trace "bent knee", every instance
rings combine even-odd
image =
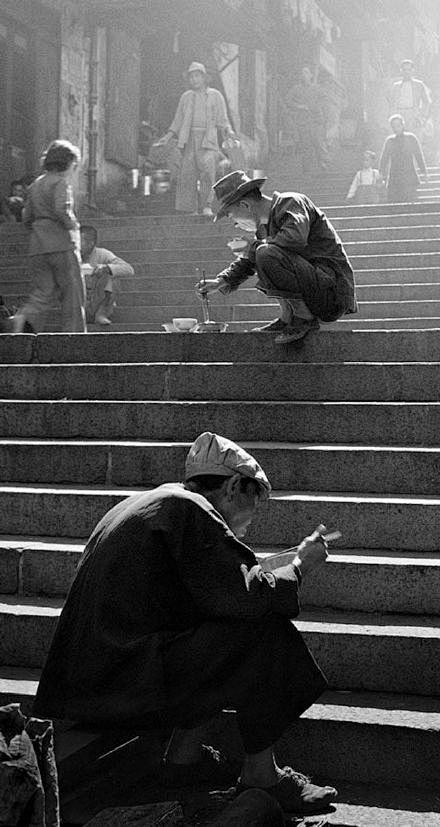
[[[264,267],[276,262],[280,261],[282,256],[282,251],[274,245],[268,244],[261,244],[256,250],[256,263],[257,267]]]

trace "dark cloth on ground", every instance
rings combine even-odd
[[[21,712],[18,704],[11,704],[0,708],[0,826],[5,827],[59,827],[59,804],[57,771],[54,754],[53,729],[51,721],[26,718]]]
[[[244,827],[244,825],[252,825],[252,827],[283,827],[285,821],[282,809],[276,800],[269,794],[262,789],[253,789],[241,793],[212,823],[212,827]]]
[[[309,309],[324,321],[331,321],[346,313],[357,312],[353,271],[340,239],[325,215],[307,196],[299,193],[275,193],[273,197],[267,227],[267,237],[262,240],[257,238],[246,255],[241,256],[219,274],[227,282],[222,292],[227,293],[236,289],[253,274],[258,273],[259,281],[257,286],[268,295],[290,299],[302,297],[308,305],[307,295],[314,305]]]
[[[316,700],[326,683],[303,641],[289,620],[299,612],[299,583],[293,566],[289,565],[264,574],[251,549],[238,540],[206,498],[174,483],[125,499],[106,514],[91,535],[59,621],[39,685],[35,705],[35,713],[103,726],[128,726],[149,729],[160,721],[191,728],[228,705],[237,703],[240,725],[251,749],[259,740],[258,730],[276,737],[286,725]]]

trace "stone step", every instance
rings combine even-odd
[[[348,364],[332,362],[314,364],[296,362],[294,372],[290,365],[275,362],[263,364],[229,362],[219,363],[143,363],[51,365],[0,365],[0,389],[3,399],[34,400],[109,400],[116,401],[177,400],[298,401],[392,401],[437,402],[440,397],[440,362],[386,363],[353,362]]]
[[[330,548],[327,563],[304,578],[301,594],[301,601],[304,608],[326,609],[330,606],[341,611],[396,613],[412,615],[440,615],[440,562],[438,553],[408,552],[366,549]],[[0,567],[3,594],[30,596],[34,595],[65,596],[72,582],[84,545],[84,539],[74,539],[1,535],[0,540]],[[280,548],[252,546],[264,567],[269,569],[268,555],[280,552]],[[285,556],[285,562],[292,558]]]
[[[70,438],[101,439],[105,427],[105,437],[110,440],[133,439],[140,435],[151,440],[171,441],[186,439],[191,440],[207,428],[218,433],[223,433],[228,422],[228,437],[236,441],[265,441],[269,435],[273,441],[284,441],[287,433],[292,441],[323,444],[340,441],[345,444],[388,445],[431,445],[437,438],[440,427],[440,402],[377,402],[301,401],[294,402],[250,401],[149,401],[145,402],[85,401],[22,401],[0,400],[0,432],[4,438],[25,437],[63,439],[67,433]]]
[[[340,322],[328,324],[325,329],[332,333],[347,330],[357,332],[364,330],[372,332],[378,332],[395,330],[402,331],[408,330],[423,331],[430,329],[440,330],[440,317],[431,318],[416,318],[381,320],[363,319],[357,324],[352,320],[357,317],[348,317]],[[125,323],[112,323],[111,333],[144,333],[163,332],[161,322],[127,322]],[[263,320],[256,318],[250,321],[227,321],[228,333],[248,333],[265,323]],[[108,329],[95,325],[89,325],[88,332],[108,333]],[[59,332],[60,325],[47,325],[47,332]]]
[[[347,218],[363,216],[372,216],[415,215],[421,213],[434,213],[439,211],[439,205],[436,201],[423,203],[419,202],[403,203],[388,203],[372,205],[340,205],[330,206],[326,209],[326,213],[331,220],[335,217],[343,218]]]
[[[356,825],[359,827],[437,827],[440,816],[440,808],[437,793],[426,790],[416,791],[394,786],[354,785],[338,782],[338,801],[336,812],[326,815],[327,824],[331,827],[341,827],[341,822],[345,825]],[[328,774],[323,779],[327,784]]]
[[[196,294],[192,283],[182,285],[182,280],[174,279],[174,286],[171,290],[159,283],[144,279],[131,279],[123,283],[121,291],[117,299],[118,307],[123,308],[130,307],[179,306],[192,305],[196,297],[198,304],[198,314],[200,315],[201,306]],[[421,282],[384,285],[379,283],[365,285],[357,284],[357,298],[361,301],[403,301],[429,299],[437,299],[440,295],[440,274],[438,282]],[[237,303],[244,304],[272,304],[279,307],[275,299],[269,299],[260,291],[250,286],[241,288],[229,297],[225,297],[218,293],[213,293],[210,298],[210,304],[213,308]],[[6,290],[3,295],[7,295]]]
[[[279,347],[274,345],[275,334],[263,333],[204,335],[149,333],[140,334],[126,333],[74,334],[4,335],[0,337],[0,364],[118,363],[123,362],[208,362],[230,361],[232,352],[236,362],[264,363],[274,361],[287,363],[340,361],[347,362],[367,361],[378,362],[428,362],[437,360],[438,333],[434,330],[375,332],[351,332],[345,327],[336,334],[325,324],[317,335],[307,337],[301,346]]]
[[[348,316],[326,326],[329,331],[336,332],[343,330],[349,330],[355,333],[362,331],[367,331],[375,334],[381,331],[400,331],[411,330],[423,332],[430,329],[436,330],[440,330],[440,316],[423,316],[380,318],[363,319],[358,316]],[[251,323],[250,327],[255,326],[255,321]]]
[[[390,300],[358,301],[358,313],[346,318],[355,324],[362,319],[407,318],[440,317],[440,299],[423,298],[418,300]],[[258,320],[269,321],[277,315],[274,311],[274,303],[262,303],[257,305],[249,304],[243,304],[238,301],[231,309],[221,305],[215,308],[215,312],[219,319],[223,316],[227,316],[229,310],[232,310],[232,319],[236,321]],[[156,308],[150,308],[145,313],[146,317],[156,320],[160,314],[158,307],[155,314]],[[183,316],[191,316],[191,311],[196,307],[189,305],[181,307]],[[119,308],[119,314],[115,316],[115,321],[124,319],[124,311]],[[169,308],[163,307],[161,311],[164,316]]]
[[[345,779],[383,785],[403,785],[411,789],[430,789],[437,792],[437,801],[430,804],[439,811],[437,778],[439,767],[438,736],[440,722],[437,702],[433,699],[388,693],[352,692],[326,692],[299,720],[294,733],[282,739],[279,745],[280,759],[322,779]],[[338,805],[334,823],[342,827],[341,818],[344,817],[344,825],[369,825],[379,827],[380,821],[364,821],[365,812],[361,812],[362,820],[349,821],[350,810],[340,809]],[[401,827],[414,827],[418,824],[424,825],[425,821],[402,820],[382,822],[387,827],[391,824]],[[437,824],[435,819],[425,822],[433,826]],[[405,807],[401,798],[400,806],[403,811]],[[410,808],[410,820],[414,814]]]
[[[436,745],[440,724],[435,702],[426,697],[374,692],[327,691],[303,714],[295,728],[295,739],[284,738],[276,749],[283,761],[327,782],[337,782],[339,794],[336,812],[326,815],[327,823],[340,827],[342,818],[345,825],[356,825],[360,827],[437,827],[440,809],[437,792],[436,774],[440,770]],[[0,668],[0,703],[21,702],[23,711],[29,714],[39,678],[39,670],[9,666]],[[234,723],[229,715],[222,735],[229,755],[237,739]],[[397,784],[407,786],[397,788],[388,786]],[[361,777],[364,783],[355,785]],[[377,788],[366,785],[379,784]]]
[[[422,237],[404,239],[395,239],[389,236],[388,240],[377,239],[361,241],[357,240],[344,243],[344,247],[350,260],[354,259],[358,256],[373,255],[380,255],[380,256],[412,253],[421,254],[438,252],[439,244],[439,239],[435,237],[428,238]]]
[[[432,271],[438,270],[440,262],[440,254],[433,252],[431,253],[411,253],[396,255],[351,255],[351,261],[357,280],[361,278],[364,271],[385,272],[393,271],[392,277],[395,281],[395,273],[411,270],[428,269]],[[131,260],[138,278],[158,279],[188,277],[195,283],[195,267],[201,264],[200,259],[184,262],[178,260],[170,262],[146,262],[138,258]],[[225,254],[221,259],[205,259],[202,264],[206,267],[208,277],[216,275],[230,263],[230,257]],[[0,282],[10,282],[10,269],[8,261],[4,260],[0,267]],[[21,280],[26,282],[26,258],[21,260],[22,274]],[[15,270],[20,263],[20,260],[11,260]],[[23,292],[26,296],[27,289]]]
[[[171,266],[175,263],[188,263],[189,267],[200,268],[211,266],[211,262],[222,260],[229,262],[233,257],[225,244],[219,244],[217,239],[216,245],[208,245],[205,250],[198,245],[193,247],[188,243],[183,247],[172,244],[156,248],[139,244],[138,248],[132,245],[128,248],[113,244],[112,248],[115,253],[135,266],[139,263],[150,264],[162,264],[167,263]],[[375,255],[426,254],[438,252],[438,238],[416,238],[363,241],[350,241],[343,244],[350,259],[360,256]]]
[[[328,679],[330,688],[342,690],[359,690],[391,692],[431,696],[438,692],[440,661],[440,618],[427,616],[389,615],[341,612],[318,609],[303,611],[295,624],[304,637]],[[0,597],[0,613],[2,632],[0,647],[0,665],[37,668],[43,665],[62,606],[61,599],[44,597],[19,597],[4,595]]]
[[[304,637],[325,674],[331,688],[404,693],[432,696],[437,695],[440,677],[440,618],[425,616],[418,618],[407,615],[388,615],[340,612],[319,609],[303,611],[295,624]]]
[[[396,549],[429,552],[438,550],[438,525],[440,498],[423,496],[387,495],[314,491],[275,491],[269,503],[261,506],[249,533],[249,543],[270,544],[289,546],[322,522],[332,530],[337,527],[344,535],[338,544],[349,548]],[[94,486],[41,485],[35,484],[8,485],[3,483],[0,487],[0,534],[24,534],[58,536],[61,528],[64,537],[85,538],[101,518],[115,504],[140,489]]]
[[[355,331],[364,320],[409,319],[412,327],[423,328],[428,326],[413,320],[428,319],[437,319],[440,315],[440,300],[429,299],[421,295],[419,299],[386,301],[382,300],[358,301],[358,313],[342,317],[337,324],[346,323]],[[171,323],[173,318],[180,317],[195,319],[194,324],[203,320],[200,303],[195,296],[193,304],[175,305],[148,305],[150,304],[118,306],[114,312],[111,331],[125,331],[127,325],[136,325],[136,329],[147,331],[161,330],[164,323]],[[276,318],[278,314],[278,305],[274,302],[265,302],[258,298],[257,302],[249,302],[242,304],[239,293],[225,303],[213,304],[210,315],[212,319],[218,322],[244,322],[248,324],[242,329],[249,330],[258,327]],[[61,327],[60,311],[56,307],[51,315],[51,322],[48,326],[48,331],[59,332]],[[91,329],[104,332],[110,332],[98,325],[91,325]],[[428,325],[439,327],[437,323]],[[330,329],[335,327],[333,322]]]
[[[302,490],[312,490],[317,480],[321,480],[327,489],[333,491],[355,491],[382,494],[437,495],[440,447],[337,445],[320,445],[285,443],[246,443],[247,447],[263,466],[274,488],[281,490],[297,487]],[[157,485],[172,479],[183,479],[185,458],[191,442],[180,441],[171,443],[139,441],[2,439],[0,441],[0,481],[7,483],[70,484],[122,486]]]
[[[0,706],[12,703],[20,703],[22,712],[27,715],[31,714],[32,704],[36,693],[41,670],[23,667],[9,666],[0,666]]]
[[[223,433],[227,421],[229,437],[236,441],[265,441],[270,436],[271,441],[284,441],[287,433],[293,442],[330,443],[339,438],[344,444],[387,445],[431,445],[439,431],[440,421],[440,402],[381,402],[299,401],[295,402],[251,401],[160,401],[134,402],[53,400],[49,401],[15,400],[5,399],[0,402],[0,431],[3,437],[26,437],[64,439],[67,432],[69,438],[102,439],[104,426],[106,439],[132,439],[141,435],[145,438],[162,441],[191,440],[208,428],[217,433]]]
[[[425,224],[403,225],[348,228],[337,229],[344,244],[364,242],[376,242],[404,240],[434,239],[439,237],[440,233],[440,224]]]
[[[440,212],[437,205],[437,211],[424,211],[423,209],[413,213],[397,213],[386,215],[379,213],[360,214],[355,216],[332,214],[330,217],[330,210],[326,210],[326,213],[329,217],[334,227],[341,236],[345,233],[352,231],[362,232],[368,229],[389,229],[391,234],[396,229],[429,226],[438,226],[440,219]]]
[[[401,267],[384,269],[379,268],[373,269],[355,270],[355,282],[358,287],[374,284],[379,284],[383,285],[390,284],[426,283],[435,283],[438,277],[438,268],[422,267],[405,268]]]
[[[191,273],[184,273],[179,276],[159,275],[155,277],[138,275],[120,280],[121,284],[121,292],[118,298],[118,305],[125,305],[134,301],[132,293],[140,294],[140,299],[143,303],[154,304],[168,304],[168,299],[172,301],[175,296],[179,294],[179,303],[181,303],[180,291],[185,291],[193,300],[195,293],[195,276]],[[387,285],[420,285],[429,284],[431,290],[436,289],[431,286],[439,284],[439,268],[421,267],[412,268],[367,269],[355,271],[355,283],[361,297],[363,288],[373,286],[376,290]],[[0,277],[0,290],[7,304],[13,305],[28,295],[31,285],[24,270],[21,276],[11,280],[9,273],[4,280]],[[247,296],[250,289],[255,299],[262,302],[267,302],[267,297],[255,289],[256,278],[252,277],[241,287],[226,300],[233,302],[239,297]],[[210,299],[214,306],[225,301],[226,299],[215,292]],[[148,298],[142,295],[148,292]]]

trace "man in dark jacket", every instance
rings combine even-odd
[[[319,320],[326,322],[334,321],[344,314],[357,312],[353,271],[338,235],[322,211],[305,195],[293,192],[274,193],[272,198],[262,194],[260,189],[266,178],[251,179],[242,171],[234,171],[216,182],[213,189],[221,205],[214,220],[229,216],[239,229],[256,233],[256,239],[249,245],[249,249],[216,277],[199,283],[198,288],[201,294],[216,290],[227,293],[236,289],[247,279],[256,273],[258,277],[257,287],[269,296],[276,297],[281,307],[280,318],[260,329],[279,332],[274,342],[282,344],[301,339],[312,330],[319,328]]]
[[[420,182],[417,167],[424,176],[428,175],[422,148],[415,134],[405,130],[405,121],[401,115],[397,114],[390,118],[390,125],[394,133],[387,137],[383,147],[379,165],[380,172],[387,184],[387,201],[393,203],[401,203],[413,202],[417,200],[417,188]]]
[[[327,558],[326,545],[318,530],[300,544],[293,562],[265,573],[250,548],[241,541],[261,500],[267,499],[271,484],[255,459],[233,442],[206,431],[195,440],[186,460],[186,483],[168,484],[124,500],[106,514],[90,537],[62,613],[40,681],[34,713],[98,726],[149,729],[160,724],[176,728],[166,753],[168,770],[187,768],[193,780],[202,775],[202,743],[208,721],[224,708],[235,708],[245,751],[239,789],[264,788],[289,812],[318,812],[337,796],[333,787],[317,787],[302,775],[277,765],[272,747],[287,727],[317,699],[327,683],[291,619],[298,615],[301,578]]]

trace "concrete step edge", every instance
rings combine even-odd
[[[440,506],[440,497],[419,495],[411,496],[400,496],[393,494],[382,495],[356,492],[294,491],[274,490],[271,494],[271,500],[291,502],[304,501],[317,501],[355,503],[377,503],[388,504]],[[48,494],[68,496],[99,496],[103,497],[128,496],[151,490],[152,486],[130,488],[113,486],[108,488],[100,486],[84,486],[59,484],[49,485],[30,484],[0,484],[0,493],[15,494]]]
[[[319,701],[306,710],[302,717],[311,720],[324,720],[356,723],[362,726],[386,726],[408,730],[431,731],[440,731],[440,714],[435,709],[435,700],[425,696],[407,695],[392,693],[346,691],[330,690],[323,693]],[[41,671],[35,668],[1,666],[0,671],[0,699],[3,693],[34,696]]]

